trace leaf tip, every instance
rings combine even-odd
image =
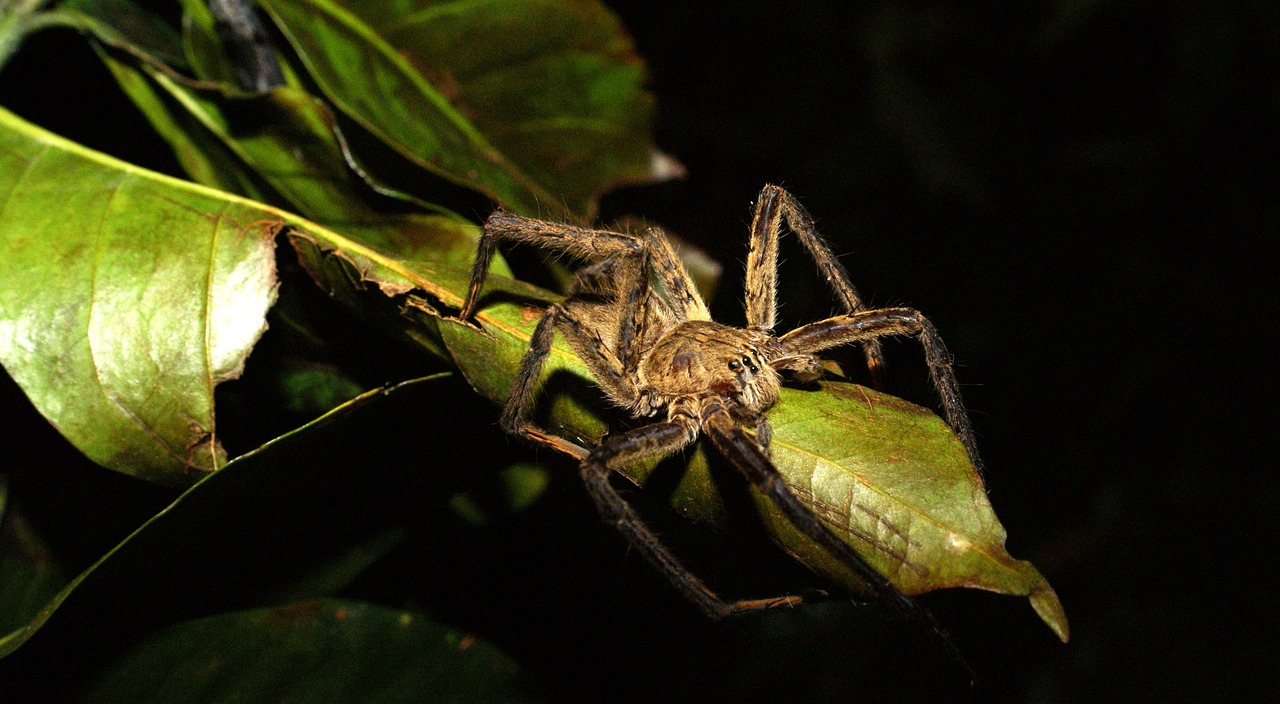
[[[1028,596],[1034,610],[1064,644],[1068,642],[1070,634],[1069,626],[1065,611],[1055,591],[1046,584],[1043,588],[1035,591]]]
[[[651,151],[648,177],[654,184],[674,180],[683,180],[687,175],[687,168],[674,157],[656,149]]]

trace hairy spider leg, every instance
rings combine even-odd
[[[497,240],[512,239],[558,248],[588,257],[606,252],[606,258],[587,265],[576,274],[565,301],[548,307],[535,329],[499,422],[505,431],[585,457],[579,469],[590,494],[605,521],[612,524],[685,596],[713,618],[797,604],[805,597],[790,595],[772,598],[724,601],[691,572],[664,546],[610,482],[610,473],[631,462],[671,454],[691,444],[698,436],[700,422],[691,411],[673,411],[673,418],[644,426],[608,439],[590,454],[545,431],[527,418],[556,331],[561,333],[592,372],[602,389],[622,406],[638,395],[630,375],[640,354],[637,330],[651,306],[661,306],[668,319],[709,318],[705,305],[671,246],[659,230],[650,227],[645,236],[647,246],[637,253],[622,242],[627,235],[540,222],[502,213],[489,217],[468,294],[469,306],[474,306]],[[623,301],[623,312],[612,322],[619,327],[618,345],[611,345],[595,330],[581,323],[577,315],[602,304],[578,299],[585,294],[597,294]],[[670,306],[650,297],[648,276],[652,270],[670,297]],[[770,429],[762,414],[754,419],[759,437],[767,443]],[[601,246],[593,246],[592,239],[604,240]]]
[[[864,311],[830,318],[803,326],[784,334],[779,340],[782,357],[805,355],[846,344],[878,339],[887,336],[912,336],[917,338],[923,348],[932,383],[939,396],[948,424],[961,440],[971,461],[980,476],[983,469],[970,419],[964,407],[958,383],[953,368],[953,359],[932,323],[916,309],[898,307]]]
[[[677,415],[668,420],[652,423],[609,438],[587,457],[580,468],[583,479],[604,520],[618,529],[628,541],[688,599],[710,616],[716,618],[780,607],[796,605],[804,601],[804,596],[792,595],[770,598],[733,601],[723,600],[700,579],[686,568],[654,534],[610,481],[610,475],[618,468],[640,460],[670,455],[690,445],[699,436],[698,421],[686,415]]]
[[[878,595],[888,600],[903,615],[927,627],[937,636],[944,650],[962,664],[972,678],[974,674],[960,651],[929,611],[904,594],[886,577],[873,567],[845,541],[840,538],[792,493],[762,447],[746,433],[724,408],[714,405],[704,416],[703,429],[715,447],[735,466],[748,482],[769,499],[795,528],[849,567]]]
[[[458,318],[467,320],[475,313],[492,258],[499,240],[508,240],[565,252],[593,262],[577,273],[568,293],[569,301],[581,293],[613,294],[624,302],[623,313],[617,327],[617,338],[610,347],[622,363],[624,370],[634,372],[640,357],[636,335],[647,317],[671,318],[661,313],[673,314],[677,321],[711,318],[690,277],[668,241],[657,228],[649,228],[642,239],[628,234],[536,220],[497,210],[487,219],[483,230],[466,297]],[[654,271],[672,300],[669,306],[650,296],[649,271]]]
[[[602,295],[615,293],[617,277],[624,266],[624,262],[617,259],[606,259],[583,266],[574,273],[574,277],[569,286],[569,295],[585,294],[590,295]]]
[[[540,428],[528,419],[528,410],[533,404],[533,399],[542,370],[550,351],[555,332],[560,329],[607,395],[616,402],[626,402],[634,399],[637,394],[635,386],[625,372],[621,361],[611,353],[597,333],[579,322],[571,309],[564,304],[553,304],[546,309],[531,337],[529,348],[523,358],[513,387],[500,417],[500,425],[504,430],[559,449],[566,449],[564,441]],[[578,448],[570,452],[580,459],[586,455],[585,449]]]
[[[638,336],[649,311],[651,288],[649,282],[649,274],[651,263],[650,251],[646,246],[637,264],[624,269],[626,276],[619,278],[621,288],[618,292],[618,300],[624,302],[618,326],[616,353],[620,358],[624,371],[632,379],[638,367],[641,356],[641,341]]]
[[[528,420],[524,410],[530,401],[551,346],[560,309],[558,305],[551,305],[539,321],[531,338],[530,345],[521,361],[516,379],[500,417],[500,425],[507,433],[521,436],[533,441],[566,451],[580,459],[586,456],[586,450],[576,445],[571,446],[564,440],[547,432]]]
[[[743,420],[721,406],[711,406],[702,427],[716,447],[758,491],[768,497],[792,526],[848,567],[876,593],[888,596],[896,607],[910,616],[922,610],[890,581],[838,536],[793,493],[769,458],[767,446],[759,442],[760,427],[769,428],[762,413],[755,425],[755,440],[742,427]],[[908,558],[895,550],[887,550],[904,564]],[[876,544],[871,535],[862,535],[863,540]]]
[[[751,225],[746,265],[745,296],[746,317],[748,326],[771,334],[776,324],[778,272],[778,243],[781,225],[782,209],[778,207],[781,189],[766,185],[757,199]]]
[[[662,295],[649,298],[648,313],[667,324],[696,320],[711,320],[710,314],[692,279],[661,228],[648,227],[642,237],[650,260],[642,267],[636,268],[633,261],[609,258],[583,266],[576,273],[566,296],[571,297],[583,294],[617,298],[628,286],[641,284],[634,277],[643,273],[646,278],[651,275],[656,278],[661,287]]]
[[[746,307],[748,326],[771,333],[776,323],[777,291],[778,244],[782,220],[794,232],[818,267],[822,276],[838,297],[846,313],[855,313],[866,309],[846,270],[816,229],[811,215],[789,192],[779,186],[768,184],[762,190],[757,200],[751,228],[746,277]],[[862,345],[868,368],[875,386],[881,385],[884,362],[878,339],[868,339]]]
[[[589,492],[605,520],[614,524],[683,594],[713,617],[801,603],[805,598],[797,596],[730,602],[721,599],[674,557],[611,484],[610,473],[632,462],[671,454],[690,445],[705,428],[720,451],[802,532],[860,575],[866,583],[908,615],[929,625],[961,663],[965,662],[926,610],[904,595],[837,536],[792,493],[767,457],[771,429],[763,413],[726,405],[717,395],[679,398],[666,407],[668,418],[609,438],[591,452],[543,431],[526,418],[557,330],[591,370],[601,388],[618,405],[627,406],[641,395],[633,379],[636,364],[656,336],[685,320],[709,319],[704,303],[668,241],[653,227],[642,237],[533,220],[498,211],[487,220],[462,313],[464,320],[473,314],[498,240],[512,240],[563,251],[592,261],[576,274],[566,300],[548,307],[535,330],[502,415],[503,429],[569,452],[583,460],[580,469]],[[787,333],[770,345],[771,366],[804,371],[815,364],[812,353],[844,344],[862,342],[872,368],[878,368],[878,339],[889,334],[918,336],[950,422],[977,463],[973,437],[945,347],[927,319],[912,309],[865,310],[843,268],[816,232],[807,213],[785,190],[768,185],[761,195],[752,229],[747,302],[751,324],[770,335],[776,311],[777,241],[782,219],[797,233],[849,312]],[[651,296],[651,275],[667,296]]]
[[[496,211],[486,220],[479,243],[466,298],[459,314],[459,319],[468,320],[475,314],[483,284],[488,275],[490,263],[499,241],[514,241],[557,250],[595,262],[611,258],[622,260],[633,259],[644,253],[644,242],[631,235],[603,230],[595,230],[566,224],[545,222],[522,217],[503,211]]]
[[[684,322],[690,320],[712,320],[710,313],[692,278],[676,253],[670,242],[661,229],[649,226],[644,233],[644,240],[652,256],[651,266],[656,276],[670,299],[671,311],[676,322]]]
[[[796,595],[733,601],[722,599],[681,563],[646,526],[643,520],[610,482],[610,474],[631,462],[672,454],[691,444],[698,436],[699,421],[682,411],[668,420],[649,424],[607,439],[582,461],[580,471],[592,499],[605,522],[614,525],[630,543],[684,595],[708,615],[717,618],[803,603],[805,597]],[[557,329],[568,338],[571,346],[599,349],[600,354],[582,356],[606,391],[616,384],[619,392],[634,395],[635,391],[627,376],[619,372],[621,363],[607,354],[602,343],[580,344],[580,338],[593,333],[576,323],[564,306],[556,304],[549,307],[535,330],[512,392],[504,408],[500,423],[507,432],[563,449],[564,442],[527,420],[526,411],[532,403],[537,380],[549,351],[552,338]],[[759,420],[768,430],[761,414]]]

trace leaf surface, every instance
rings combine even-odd
[[[936,413],[905,401],[853,384],[829,382],[816,391],[786,389],[769,417],[775,431],[772,452],[792,491],[808,503],[815,513],[850,537],[866,558],[908,595],[958,585],[1029,597],[1038,614],[1064,642],[1069,637],[1066,616],[1054,591],[1031,563],[1013,559],[1005,549],[1006,534],[960,441]],[[759,507],[783,546],[796,555],[813,548],[793,529],[769,502],[758,496]],[[845,566],[813,553],[803,561],[834,577],[846,572]]]
[[[218,442],[213,403],[214,387],[239,375],[249,351],[265,328],[265,314],[275,297],[274,236],[282,221],[260,206],[128,165],[61,139],[0,109],[0,309],[0,360],[38,409],[82,452],[105,467],[151,479],[181,484],[224,463],[226,457]]]
[[[88,31],[111,48],[95,44],[101,57],[120,85],[170,146],[186,171],[199,183],[289,209],[317,223],[341,228],[348,236],[406,257],[419,256],[466,261],[473,253],[478,228],[458,215],[371,183],[349,166],[350,155],[341,141],[335,119],[328,106],[296,85],[282,86],[261,94],[247,94],[229,84],[184,78],[152,53],[154,41],[135,36],[135,24],[111,25],[114,16],[100,11],[75,17],[75,26]],[[215,51],[216,37],[207,9],[198,3],[188,3],[187,40]],[[191,58],[210,62],[219,57],[199,55]],[[93,3],[86,0],[79,5],[91,7]],[[388,201],[402,200],[389,208]]]
[[[286,90],[239,106],[144,67],[127,69],[136,101],[192,156],[190,162],[228,183],[251,182],[299,207],[351,228],[341,235],[282,212],[147,173],[80,149],[5,117],[0,170],[8,187],[0,217],[7,256],[0,300],[0,358],[36,404],[80,448],[102,464],[143,476],[179,482],[222,463],[212,408],[212,388],[237,373],[259,332],[273,292],[270,237],[285,222],[301,227],[290,238],[313,276],[352,307],[398,327],[426,349],[453,360],[476,389],[499,404],[504,401],[540,310],[527,304],[553,298],[521,283],[494,278],[481,332],[441,316],[460,303],[468,276],[460,257],[438,256],[438,247],[408,248],[361,234],[341,196],[348,187],[322,180],[339,162],[323,110],[304,93]],[[590,212],[597,189],[646,172],[635,168],[648,143],[619,161],[593,150],[590,134],[606,135],[627,117],[647,117],[647,99],[628,103],[639,72],[595,70],[628,63],[629,46],[595,3],[517,3],[409,3],[381,14],[322,0],[272,0],[267,4],[333,103],[404,154],[452,180],[488,193],[515,209],[540,212],[562,201],[578,212]],[[1029,596],[1038,612],[1064,640],[1068,631],[1060,603],[1034,567],[1007,556],[1003,532],[959,443],[931,412],[849,385],[827,384],[819,391],[787,390],[773,411],[775,460],[792,489],[907,593],[961,585]],[[580,361],[560,343],[549,360],[540,406],[568,454],[598,442],[618,414],[607,410]],[[673,503],[692,517],[715,522],[721,502],[701,451],[694,453]],[[843,568],[802,540],[761,501],[761,514],[779,542],[807,565],[857,588]],[[247,135],[233,126],[237,108],[265,109],[285,118],[282,129]],[[527,12],[548,12],[547,43],[527,29]],[[294,156],[299,145],[319,146],[315,172]],[[572,145],[558,161],[537,148],[555,141]],[[47,298],[23,289],[25,281],[58,284]],[[625,473],[643,484],[649,468],[632,467]],[[624,96],[597,114],[596,99]],[[201,160],[209,144],[221,145],[218,158]],[[505,15],[506,7],[522,6],[525,15]],[[48,216],[65,204],[69,217]],[[582,112],[563,109],[580,98]]]

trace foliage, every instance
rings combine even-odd
[[[5,580],[0,656],[16,652],[48,624],[75,628],[81,592],[124,584],[155,596],[148,564],[194,545],[250,554],[290,553],[275,585],[187,612],[155,612],[164,629],[104,671],[89,699],[143,677],[164,662],[202,657],[229,664],[220,681],[153,682],[156,697],[199,697],[224,686],[255,688],[269,666],[250,657],[270,638],[320,642],[308,663],[319,668],[346,637],[384,644],[364,654],[386,700],[410,699],[419,686],[473,693],[479,681],[505,691],[516,678],[513,662],[487,650],[450,678],[450,652],[428,657],[421,643],[459,638],[420,614],[329,598],[349,588],[405,540],[407,516],[395,510],[332,541],[292,550],[289,510],[313,495],[324,510],[354,482],[411,487],[441,498],[431,510],[445,511],[480,481],[458,457],[483,432],[451,427],[448,416],[466,390],[451,373],[493,403],[504,399],[537,317],[537,305],[555,295],[511,278],[494,277],[477,330],[448,317],[461,301],[478,227],[460,214],[479,194],[518,213],[590,221],[602,193],[621,184],[651,182],[669,172],[648,136],[652,99],[642,88],[643,66],[615,18],[595,1],[347,3],[336,0],[268,0],[261,5],[286,41],[278,55],[285,84],[260,94],[239,90],[217,25],[202,4],[186,1],[180,31],[124,0],[72,0],[53,7],[9,9],[0,45],[13,47],[26,32],[59,25],[81,31],[124,91],[169,146],[190,180],[166,176],[73,143],[0,109],[0,362],[34,406],[82,455],[111,471],[184,491],[68,581],[25,517],[22,497],[6,491],[0,577]],[[1007,555],[1004,532],[962,447],[935,414],[897,399],[841,381],[787,391],[772,413],[775,458],[791,486],[908,594],[961,585],[1029,597],[1037,612],[1064,641],[1068,627],[1058,598],[1033,566]],[[593,393],[586,371],[566,348],[554,348],[542,399],[552,428],[573,442],[592,443],[617,419]],[[384,388],[358,379],[368,370],[332,351],[351,336],[348,314],[379,333],[353,336],[368,349],[398,344],[445,374]],[[729,523],[715,463],[700,450],[689,458],[668,498],[679,513],[715,526]],[[790,530],[767,502],[757,500],[760,522],[782,547],[820,575],[857,591],[853,578]],[[362,446],[359,433],[381,405],[435,428],[433,436]],[[547,480],[529,468],[502,471],[509,485],[495,510],[513,512],[535,500]],[[213,531],[262,536],[270,526],[273,537],[253,546],[209,540]],[[344,310],[308,299],[303,272]],[[405,506],[405,490],[393,497],[371,493],[368,506]],[[627,476],[649,485],[661,468],[634,467]],[[204,566],[235,567],[221,555]],[[193,637],[206,646],[174,650]],[[266,397],[280,412],[256,407]],[[431,480],[406,478],[423,468]]]

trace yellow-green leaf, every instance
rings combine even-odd
[[[275,297],[274,235],[282,222],[276,215],[252,203],[134,167],[66,141],[0,110],[0,287],[0,361],[44,416],[93,461],[119,471],[169,483],[184,483],[225,463],[212,403],[215,386],[238,376],[251,349],[265,327],[265,314]]]

